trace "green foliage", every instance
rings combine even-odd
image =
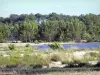
[[[99,57],[99,53],[95,52],[91,52],[87,51],[86,52],[85,56],[84,54],[83,57],[79,58],[81,57],[78,58],[76,54],[76,56],[72,54],[76,51],[72,52],[58,51],[45,52],[35,51],[33,53],[33,50],[31,48],[27,47],[23,48],[16,48],[16,50],[10,51],[8,52],[7,50],[5,53],[1,53],[0,56],[0,66],[4,66],[4,67],[8,66],[10,68],[13,66],[18,67],[33,68],[42,68],[44,66],[48,66],[53,60],[54,62],[61,61],[63,65],[64,64],[67,64],[65,65],[71,67],[75,67],[90,66],[95,66],[90,63],[93,61],[98,61],[98,65],[97,63],[98,66],[100,61],[99,59],[100,55]]]
[[[93,52],[88,52],[90,53],[86,53],[84,56],[84,61],[87,62],[92,61],[96,61],[98,59],[99,55],[99,53]]]
[[[0,43],[3,43],[4,42],[3,35],[4,34],[0,33]]]
[[[22,58],[21,58],[20,54],[16,53],[13,54],[13,52],[10,57],[10,65],[16,65],[21,64],[21,62]]]
[[[28,43],[24,46],[26,47],[30,47],[30,44]]]
[[[88,42],[92,41],[91,36],[89,33],[84,33],[83,35],[83,39],[87,40]]]
[[[32,14],[23,14],[19,15],[15,14],[11,14],[10,17],[6,18],[5,19],[1,17],[0,22],[0,43],[5,42],[10,40],[10,36],[13,36],[16,41],[18,40],[24,42],[32,42],[36,39],[39,40],[48,41],[52,42],[50,41],[56,41],[65,42],[70,41],[77,40],[79,41],[83,39],[89,41],[89,42],[94,41],[95,41],[99,42],[100,40],[100,15],[90,14],[83,15],[77,16],[73,16],[65,15],[59,14],[61,15],[54,13],[52,13],[48,15],[43,15],[38,13],[34,15]]]
[[[11,32],[10,30],[10,26],[8,24],[0,23],[0,42],[2,43],[7,41],[10,36]]]
[[[99,53],[95,52],[90,52],[90,54],[89,52],[90,56],[94,57],[98,57],[99,55]]]
[[[60,43],[56,42],[54,43],[49,45],[51,49],[63,49],[62,45]]]
[[[43,43],[45,41],[39,40],[39,43]]]
[[[26,20],[23,22],[22,23],[20,27],[20,31],[21,35],[20,33],[20,39],[24,42],[32,42],[33,40],[34,39],[35,39],[38,32],[38,24],[36,22],[28,20]]]
[[[15,49],[15,45],[14,44],[10,44],[9,46],[8,44],[8,48],[11,50],[14,50]]]
[[[41,34],[44,38],[44,40],[51,41],[53,41],[55,37],[57,34],[57,29],[60,28],[56,25],[58,25],[58,22],[56,21],[45,21],[47,22],[43,22],[40,27],[40,32]]]
[[[48,57],[47,55],[47,57],[43,55],[41,54],[43,53],[38,53],[37,51],[36,55],[31,55],[25,54],[23,58],[23,62],[24,64],[29,66],[33,68],[40,68],[44,65],[48,65],[50,61]]]
[[[39,44],[39,41],[37,40],[34,41],[35,44]]]
[[[10,61],[8,57],[4,57],[2,53],[2,56],[0,53],[0,66],[4,66],[5,67],[7,65],[9,65]]]

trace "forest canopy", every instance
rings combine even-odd
[[[40,40],[49,42],[56,41],[64,42],[76,40],[82,40],[93,41],[97,42],[100,41],[100,15],[92,14],[91,13],[89,14],[77,16],[63,15],[64,14],[51,13],[47,15],[43,15],[38,13],[36,14],[23,14],[19,15],[15,14],[11,14],[10,16],[5,18],[1,17],[0,18],[0,40],[1,44],[3,42],[13,41],[13,40],[25,42],[34,42],[36,40]]]

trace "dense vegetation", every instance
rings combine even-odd
[[[100,15],[90,14],[82,15],[78,16],[74,16],[59,14],[61,15],[54,13],[52,13],[47,15],[43,15],[38,13],[39,14],[23,14],[19,15],[15,14],[11,14],[10,17],[5,17],[7,18],[0,17],[0,42],[2,42],[15,41],[13,40],[19,41],[19,40],[23,42],[34,42],[35,40],[50,41],[61,41],[63,42],[77,40],[82,40],[80,39],[91,41],[100,41]]]
[[[50,63],[54,62],[58,62],[60,61],[62,65],[66,65],[63,67],[100,67],[100,49],[96,49],[91,51],[89,50],[84,50],[85,54],[81,55],[78,55],[81,53],[75,49],[63,50],[60,48],[59,49],[57,44],[57,49],[53,50],[45,51],[39,51],[39,50],[35,48],[33,50],[30,46],[29,48],[29,44],[26,44],[26,47],[22,48],[24,47],[18,47],[12,44],[11,44],[7,46],[9,47],[8,48],[4,48],[4,51],[1,51],[0,56],[0,68],[44,68],[42,67],[46,66],[46,68],[52,68],[53,66],[54,65]],[[56,45],[54,44],[53,46],[55,47]],[[76,53],[77,51],[77,55]]]

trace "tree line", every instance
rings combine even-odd
[[[36,14],[23,14],[19,15],[15,14],[11,14],[10,16],[5,18],[1,17],[0,18],[0,42],[4,42],[16,40],[16,41],[20,41],[19,40],[23,42],[34,42],[35,40],[50,41],[59,41],[64,42],[76,40],[80,40],[95,41],[100,41],[100,15],[96,15],[91,13],[89,14],[77,16],[64,15],[62,14],[51,13],[47,15],[43,15],[38,13]]]

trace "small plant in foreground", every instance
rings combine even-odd
[[[10,44],[9,46],[8,44],[8,48],[11,50],[14,50],[15,49],[15,45],[14,44]]]

